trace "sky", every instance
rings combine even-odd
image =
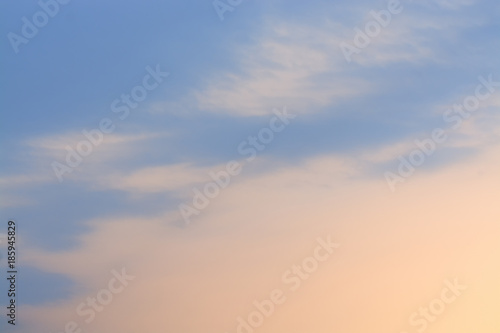
[[[124,1],[25,0],[0,2],[1,99],[0,238],[0,332],[24,333],[180,332],[235,333],[364,332],[385,333],[491,333],[500,331],[500,205],[500,113],[500,4],[495,0],[349,1],[246,0]],[[16,225],[16,297],[8,297],[8,232],[9,220]],[[16,304],[15,321],[6,315],[12,298]]]

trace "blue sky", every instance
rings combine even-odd
[[[499,79],[500,7],[496,0],[402,1],[403,12],[393,15],[390,24],[348,63],[339,46],[342,42],[352,43],[355,27],[363,28],[372,18],[369,12],[387,9],[387,1],[244,1],[220,20],[210,1],[109,1],[104,3],[73,1],[59,7],[59,11],[17,54],[6,36],[10,32],[21,34],[22,16],[30,18],[41,9],[36,1],[0,2],[2,69],[2,123],[0,138],[2,151],[0,220],[16,219],[20,227],[20,257],[25,250],[29,259],[23,264],[20,285],[25,290],[19,300],[22,305],[30,305],[30,319],[18,332],[28,332],[38,306],[66,301],[81,291],[83,282],[54,265],[33,262],[37,252],[56,257],[85,250],[81,242],[99,231],[94,221],[129,219],[164,220],[165,233],[175,235],[181,231],[211,236],[209,224],[199,230],[205,211],[194,225],[179,229],[178,205],[191,199],[191,188],[204,185],[209,170],[218,170],[230,160],[243,160],[236,147],[269,123],[275,109],[285,109],[297,116],[243,172],[236,185],[267,177],[286,175],[293,169],[315,170],[316,161],[327,157],[343,159],[345,165],[355,164],[360,171],[351,177],[355,180],[384,181],[384,172],[398,167],[397,156],[409,153],[413,139],[427,137],[434,128],[450,128],[442,117],[444,111],[473,93],[479,77]],[[462,128],[419,169],[430,174],[464,163],[498,143],[498,94],[481,104],[481,115],[473,118],[474,128]],[[102,118],[111,118],[116,128],[74,171],[59,182],[50,163],[56,161],[64,163],[66,145],[74,146],[85,138],[80,131],[97,128]],[[112,111],[110,103],[143,82],[148,66],[171,73],[123,121]],[[207,216],[218,216],[219,210],[210,206]],[[36,284],[42,284],[52,292],[35,291]],[[44,322],[45,329],[56,329],[54,322]],[[130,237],[116,229],[116,237]],[[116,262],[128,262],[124,256]]]

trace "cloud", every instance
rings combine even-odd
[[[181,190],[188,186],[205,181],[209,180],[208,174],[211,169],[205,168],[196,168],[187,163],[180,164],[143,168],[128,174],[115,175],[103,178],[101,184],[104,188],[117,189],[133,193],[154,193]],[[217,169],[217,166],[212,169]]]
[[[69,146],[75,150],[79,142],[84,141],[89,141],[87,137],[80,132],[76,131],[65,132],[67,133],[56,134],[52,134],[27,140],[25,144],[34,149],[33,154],[39,157],[43,157],[64,159],[67,153],[66,147]],[[168,135],[164,133],[128,134],[116,134],[103,134],[102,140],[97,145],[93,144],[93,150],[90,156],[98,155],[100,160],[112,159],[123,154],[130,153],[131,147],[134,143],[161,137]]]
[[[486,52],[469,52],[483,41],[483,22],[469,0],[426,0],[405,5],[405,10],[348,65],[338,45],[353,38],[353,27],[363,27],[373,10],[383,9],[388,1],[320,6],[321,2],[301,6],[322,13],[294,12],[293,2],[267,2],[269,18],[256,35],[246,28],[234,31],[249,33],[250,44],[233,44],[234,60],[221,71],[213,70],[197,90],[170,101],[151,101],[149,112],[181,115],[185,109],[196,110],[187,116],[199,117],[201,112],[218,113],[217,117],[202,115],[194,124],[175,116],[169,125],[185,140],[162,140],[168,133],[139,132],[133,123],[123,134],[109,134],[70,176],[70,186],[59,185],[49,165],[53,160],[65,162],[68,145],[74,148],[86,137],[78,131],[51,134],[24,141],[19,153],[32,159],[31,169],[0,178],[0,185],[8,191],[1,198],[2,207],[20,207],[14,215],[22,216],[32,232],[57,230],[61,236],[42,235],[40,244],[21,237],[22,267],[68,277],[74,284],[66,295],[55,294],[44,304],[20,304],[21,332],[63,332],[68,321],[75,321],[85,333],[120,332],[235,333],[238,316],[245,318],[276,288],[284,290],[287,298],[263,324],[258,333],[347,332],[409,332],[408,316],[436,297],[443,280],[456,277],[470,286],[470,292],[450,307],[430,330],[440,333],[490,332],[500,327],[498,281],[500,254],[500,211],[498,204],[500,149],[499,95],[490,98],[434,153],[440,165],[415,174],[392,194],[380,170],[415,149],[414,139],[426,137],[435,126],[448,126],[440,121],[443,109],[436,106],[437,116],[421,110],[421,104],[432,104],[438,93],[449,94],[460,84],[455,81],[485,65],[477,59],[495,59]],[[192,189],[210,180],[209,172],[223,169],[220,160],[209,166],[186,162],[186,156],[210,162],[225,156],[224,147],[235,148],[221,136],[236,137],[247,135],[238,128],[264,119],[232,119],[265,115],[284,105],[305,116],[291,131],[285,151],[269,149],[254,161],[185,228],[174,227],[181,218],[176,206],[178,199],[191,199]],[[301,279],[301,288],[294,293],[283,280],[283,273],[309,256],[318,236],[330,235],[341,244],[341,248],[313,274]],[[88,324],[74,310],[107,286],[113,271],[123,268],[136,279]],[[182,29],[179,51],[205,45],[207,35]],[[187,58],[162,41],[166,53],[156,54],[185,70]],[[75,94],[54,95],[64,106],[101,89]],[[92,71],[84,74],[115,73],[120,67],[91,64]],[[216,34],[242,22],[232,21],[205,30],[216,39]],[[44,184],[53,180],[54,186],[41,186],[25,197],[12,189]],[[446,150],[473,151],[454,160],[447,159]],[[288,7],[281,19],[271,16],[278,3]],[[340,122],[318,112],[348,113]],[[231,15],[243,17],[253,9],[242,5]],[[183,92],[191,77],[175,86]],[[146,126],[157,128],[166,122],[151,122]],[[404,88],[423,87],[417,94]],[[459,93],[452,101],[462,101],[464,97]],[[184,37],[197,35],[204,41]],[[115,81],[117,90],[125,81]],[[344,6],[352,10],[335,12]],[[364,125],[373,120],[373,128]],[[144,40],[148,46],[156,41]]]
[[[371,84],[367,81],[341,74],[344,60],[339,58],[338,52],[332,52],[333,41],[340,41],[333,28],[326,33],[314,28],[286,23],[273,23],[265,30],[266,34],[257,39],[255,44],[248,46],[240,46],[235,55],[240,61],[239,66],[241,70],[237,73],[224,73],[215,75],[208,80],[206,88],[194,94],[200,110],[240,116],[256,116],[270,113],[272,108],[278,105],[292,105],[300,113],[314,113],[319,108],[336,104],[346,99],[361,95],[370,90]],[[320,38],[327,37],[326,41]]]
[[[35,173],[43,175],[44,179],[56,182],[57,180],[51,163],[57,162],[65,165],[69,165],[67,159],[70,154],[69,151],[77,155],[81,158],[81,162],[75,167],[70,165],[72,172],[65,172],[62,178],[75,181],[88,182],[95,178],[98,179],[112,169],[116,170],[118,168],[127,166],[119,163],[125,160],[131,160],[137,157],[139,153],[146,151],[149,143],[152,140],[169,136],[169,133],[147,133],[125,134],[104,134],[102,139],[91,143],[88,138],[81,133],[76,131],[71,131],[60,134],[53,134],[27,140],[24,144],[30,148],[30,154],[36,158],[31,162],[37,169]],[[79,143],[85,142],[92,147],[90,154],[86,155],[78,153]],[[72,156],[71,161],[77,159]]]
[[[372,171],[381,168],[387,168],[389,164],[398,162],[398,156],[407,156],[418,147],[414,141],[430,138],[433,130],[438,127],[444,129],[449,138],[443,143],[437,145],[432,157],[437,157],[445,151],[449,149],[467,150],[476,152],[498,142],[498,134],[500,130],[499,119],[495,111],[499,96],[495,94],[485,101],[481,105],[458,129],[451,128],[451,124],[441,119],[441,114],[449,108],[439,105],[431,107],[442,122],[437,125],[433,124],[425,131],[413,133],[397,141],[383,144],[364,146],[354,151],[333,154],[314,162],[314,165],[329,165],[330,172],[342,172],[347,178],[368,177],[373,177]],[[79,178],[82,182],[91,183],[94,189],[103,190],[119,190],[130,194],[136,198],[141,198],[141,194],[157,194],[170,193],[179,198],[189,199],[193,195],[192,188],[199,187],[212,180],[209,175],[210,171],[224,170],[225,164],[221,163],[208,166],[198,167],[190,163],[176,163],[147,167],[138,167],[123,171],[115,170],[111,176],[96,169]],[[252,179],[258,174],[270,172],[280,172],[283,163],[274,158],[263,156],[246,168],[244,172],[232,180],[238,182]],[[311,167],[312,160],[305,160],[301,162]],[[322,175],[327,171],[322,169],[314,171]],[[467,96],[460,96],[456,101],[462,101]],[[325,186],[328,182],[329,176],[323,180]],[[110,163],[107,168],[113,168],[114,163]],[[141,150],[139,145],[136,150]]]
[[[374,84],[374,79],[359,71],[359,66],[372,68],[404,63],[414,66],[421,66],[425,64],[449,63],[450,55],[436,36],[446,36],[450,39],[456,39],[456,32],[483,24],[482,19],[475,16],[468,16],[461,12],[458,17],[440,10],[428,8],[423,11],[421,7],[427,4],[404,4],[403,12],[393,16],[389,25],[382,28],[380,34],[372,38],[368,46],[352,56],[353,62],[348,64],[340,48],[342,42],[352,43],[356,33],[353,29],[357,27],[363,30],[366,22],[375,20],[369,12],[384,9],[365,6],[357,10],[359,17],[351,17],[350,21],[335,22],[331,19],[320,20],[309,25],[281,20],[269,19],[259,36],[249,45],[237,45],[234,54],[237,64],[237,69],[230,72],[213,73],[206,81],[205,88],[196,91],[193,95],[199,110],[240,116],[257,116],[267,114],[277,105],[291,105],[300,113],[315,113],[326,107],[332,107],[339,104],[357,100],[382,89],[384,77],[377,78],[379,84]],[[467,3],[463,2],[456,10],[460,9]]]
[[[271,289],[280,288],[286,291],[287,302],[259,329],[263,332],[301,332],[305,326],[320,332],[333,328],[355,331],[387,332],[389,328],[404,330],[409,314],[431,298],[444,279],[456,276],[481,291],[481,296],[470,295],[447,316],[438,332],[447,332],[447,325],[459,323],[470,308],[499,299],[495,279],[484,280],[485,272],[498,275],[498,270],[491,270],[491,262],[498,259],[498,212],[495,193],[500,185],[497,169],[500,147],[496,145],[467,161],[419,176],[419,181],[405,184],[405,190],[393,196],[382,180],[357,178],[352,166],[337,157],[324,156],[293,167],[286,167],[245,179],[229,187],[200,218],[199,222],[186,229],[171,228],[168,223],[176,217],[168,211],[148,218],[117,217],[88,221],[92,231],[77,238],[73,250],[51,252],[33,248],[25,249],[25,263],[71,277],[79,287],[66,299],[38,306],[23,307],[25,318],[32,326],[49,331],[62,330],[66,321],[75,320],[88,332],[116,331],[130,333],[139,331],[236,332],[236,317],[248,315],[254,309],[252,302],[267,298]],[[331,233],[343,245],[336,255],[303,283],[303,288],[293,294],[281,278],[283,272],[310,254],[315,238]],[[137,278],[87,326],[75,313],[76,306],[106,286],[112,269],[124,267]],[[361,322],[354,319],[361,317],[367,319]]]

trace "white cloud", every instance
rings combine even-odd
[[[299,113],[309,113],[316,112],[317,108],[336,104],[346,99],[361,95],[371,88],[370,82],[341,74],[341,70],[344,65],[344,60],[339,58],[338,52],[331,49],[339,40],[333,28],[326,33],[313,28],[282,23],[278,25],[274,23],[266,30],[270,34],[260,37],[254,45],[240,48],[235,55],[240,60],[241,74],[227,73],[216,75],[207,81],[207,88],[194,94],[200,110],[243,116],[263,115],[271,112],[272,108],[281,105],[290,105]],[[322,41],[318,34],[327,39]]]
[[[428,62],[446,63],[448,60],[443,57],[445,53],[439,46],[436,36],[446,36],[451,38],[452,31],[476,25],[480,23],[476,17],[454,16],[435,12],[429,10],[422,13],[414,8],[419,4],[404,4],[403,12],[393,16],[391,23],[377,36],[373,37],[371,43],[358,54],[352,55],[353,63],[347,63],[340,49],[340,42],[353,43],[355,26],[364,30],[364,24],[374,18],[369,14],[371,10],[378,10],[386,8],[365,8],[359,9],[360,18],[349,26],[331,21],[319,21],[315,26],[284,22],[271,21],[252,45],[246,46],[237,46],[234,56],[238,61],[239,71],[213,74],[206,82],[206,87],[194,93],[199,110],[241,116],[264,115],[278,105],[288,105],[299,113],[314,113],[323,107],[332,106],[347,100],[359,98],[381,88],[380,84],[375,85],[372,77],[364,77],[356,72],[356,64],[366,67],[378,67],[402,62],[418,65]]]
[[[208,173],[211,170],[207,168],[197,168],[185,163],[179,164],[163,166],[143,168],[128,174],[116,174],[102,178],[99,185],[105,188],[117,189],[132,193],[154,193],[170,191],[178,191],[194,184],[209,180]],[[212,169],[217,170],[217,166]]]
[[[76,131],[72,131],[61,134],[55,134],[34,138],[26,141],[26,144],[34,149],[34,154],[39,157],[62,158],[67,154],[66,146],[69,146],[76,150],[77,144],[81,141],[90,141],[80,132]],[[99,159],[112,159],[118,156],[122,153],[127,153],[127,148],[134,143],[167,135],[164,133],[130,134],[112,134],[104,134],[102,139],[99,144],[93,146],[93,152],[88,156],[99,155]]]

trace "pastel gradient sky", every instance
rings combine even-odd
[[[68,322],[76,322],[81,332],[165,333],[237,333],[238,316],[245,318],[275,289],[283,290],[286,298],[255,332],[262,333],[332,333],[336,332],[409,333],[500,333],[500,2],[493,0],[444,0],[400,1],[401,11],[348,63],[339,45],[353,42],[355,31],[374,19],[369,12],[387,10],[389,1],[302,1],[294,0],[242,1],[220,19],[211,0],[158,1],[69,1],[16,53],[7,35],[11,32],[22,35],[23,16],[30,20],[41,8],[37,1],[0,1],[1,110],[0,222],[0,239],[6,232],[6,221],[13,218],[18,224],[19,288],[17,326],[6,324],[7,281],[0,282],[0,332],[61,333]],[[201,188],[232,159],[244,165],[241,172],[187,225],[177,207],[193,199],[193,188]],[[67,145],[74,148],[85,138],[81,131],[98,128],[102,118],[110,118],[116,128],[60,182],[53,170],[53,161],[65,163]],[[397,173],[401,157],[406,158],[417,148],[415,141],[429,139],[434,129],[443,129],[448,136],[413,174],[390,190],[385,172]],[[318,239],[329,237],[342,245],[293,292],[283,280],[283,273],[312,255]],[[78,306],[107,286],[113,271],[124,269],[136,278],[88,323],[76,311]],[[267,126],[277,110],[285,110],[296,117],[250,162],[237,150],[240,144]],[[468,288],[423,330],[409,322],[411,315],[440,297],[446,281],[456,280]],[[157,67],[170,74],[121,120],[112,103],[142,83],[144,76]],[[456,123],[446,120],[454,106],[475,95],[482,78],[496,82],[470,115]],[[5,273],[5,249],[1,247],[0,269]]]

